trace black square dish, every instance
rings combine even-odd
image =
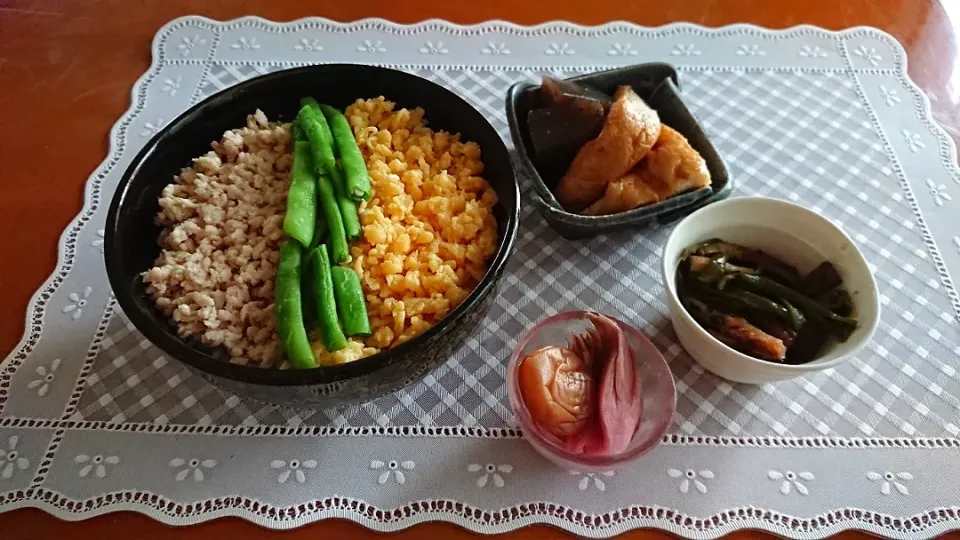
[[[515,83],[508,91],[506,102],[507,116],[522,171],[532,178],[534,187],[533,202],[551,227],[567,239],[583,238],[627,228],[636,228],[658,223],[669,223],[707,204],[726,198],[731,192],[733,187],[725,164],[699,122],[686,106],[680,94],[677,72],[671,65],[663,63],[647,63],[579,76],[569,79],[612,95],[618,86],[628,85],[658,113],[663,123],[681,133],[705,160],[712,179],[712,186],[673,197],[662,202],[617,214],[602,216],[586,216],[567,212],[555,198],[549,186],[556,183],[563,171],[549,170],[537,167],[531,157],[532,146],[527,127],[528,112],[539,104],[539,86],[531,83]]]

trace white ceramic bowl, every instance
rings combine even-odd
[[[719,376],[732,381],[757,384],[788,379],[835,366],[857,354],[870,340],[878,324],[880,307],[876,283],[862,254],[851,239],[830,221],[810,210],[785,201],[756,197],[730,199],[709,205],[691,214],[679,223],[668,238],[662,253],[662,276],[674,329],[681,343],[691,356],[705,368]],[[676,271],[682,253],[687,247],[712,238],[717,238],[761,250],[796,266],[803,273],[810,271],[823,261],[829,261],[836,267],[853,299],[854,309],[859,325],[847,341],[829,346],[812,362],[801,365],[784,365],[753,358],[730,348],[712,336],[697,323],[680,303],[676,289]]]

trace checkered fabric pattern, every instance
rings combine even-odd
[[[616,315],[645,329],[669,361],[679,384],[674,431],[682,434],[729,436],[960,436],[957,418],[933,412],[960,409],[960,380],[956,376],[960,346],[956,319],[910,208],[901,191],[880,138],[846,73],[687,70],[681,74],[685,97],[725,157],[739,192],[789,199],[814,209],[849,231],[866,254],[880,286],[884,314],[874,341],[858,358],[840,368],[774,385],[755,386],[730,384],[702,370],[679,346],[669,324],[659,273],[659,252],[669,230],[661,229],[615,234],[580,242],[562,241],[527,204],[523,207],[519,239],[499,296],[481,331],[439,369],[408,390],[347,410],[293,410],[262,406],[220,392],[166,357],[135,331],[121,312],[114,315],[75,419],[127,422],[364,426],[413,425],[504,427],[513,423],[504,385],[504,363],[521,332],[546,316],[571,309],[596,309]],[[508,86],[519,80],[536,80],[545,73],[526,71],[414,71],[458,92],[484,113],[509,141],[502,100]],[[279,68],[260,65],[214,65],[200,91],[206,96],[241,80]]]

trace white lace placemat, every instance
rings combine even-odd
[[[808,26],[774,32],[741,24],[713,30],[685,24],[648,29],[623,22],[589,28],[559,22],[528,28],[498,22],[464,27],[436,20],[406,27],[375,19],[346,24],[310,19],[281,24],[250,18],[222,23],[192,16],[166,24],[153,41],[153,64],[132,90],[132,106],[112,129],[110,155],[88,180],[84,209],[62,236],[58,268],[31,301],[24,339],[0,367],[0,510],[31,506],[70,520],[118,510],[139,511],[165,523],[188,524],[232,514],[272,528],[289,528],[328,517],[342,517],[384,532],[431,520],[446,520],[487,534],[543,522],[589,537],[610,536],[633,528],[654,527],[701,539],[748,527],[800,538],[822,537],[851,527],[897,537],[931,537],[960,524],[960,377],[960,302],[950,276],[960,268],[960,185],[954,144],[930,118],[928,101],[906,75],[906,54],[890,36],[866,27],[835,33]],[[864,250],[880,286],[883,314],[874,342],[857,358],[834,370],[787,382],[759,386],[733,385],[704,372],[677,344],[666,316],[657,258],[668,229],[621,233],[590,242],[562,242],[525,199],[519,240],[501,294],[481,330],[443,366],[406,391],[346,410],[299,410],[265,406],[217,391],[148,343],[113,306],[102,260],[103,223],[108,201],[125,166],[149,137],[191,104],[241,80],[291,66],[322,62],[364,62],[399,67],[454,89],[482,111],[509,141],[503,106],[508,85],[547,74],[568,75],[645,61],[668,61],[679,67],[683,94],[727,161],[738,194],[768,195],[803,203],[843,226]],[[677,415],[664,444],[626,470],[595,475],[559,470],[536,455],[516,430],[504,390],[504,363],[520,332],[549,314],[577,308],[601,309],[645,327],[671,363],[678,385]]]

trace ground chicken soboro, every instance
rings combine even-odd
[[[225,132],[221,141],[212,143],[213,150],[195,160],[190,168],[184,169],[162,192],[157,223],[165,227],[160,239],[162,251],[152,268],[145,272],[143,278],[158,308],[172,317],[182,337],[195,336],[209,346],[224,346],[234,362],[273,365],[280,353],[273,308],[276,267],[283,238],[282,224],[292,161],[289,126],[270,123],[260,110],[248,117],[246,127]]]
[[[368,346],[383,349],[409,340],[435,324],[465,299],[484,275],[497,244],[497,224],[492,210],[497,201],[497,194],[480,175],[483,170],[479,146],[473,142],[461,143],[459,134],[431,130],[426,125],[422,108],[394,110],[394,103],[379,98],[355,101],[345,112],[367,163],[373,190],[372,198],[359,207],[364,236],[351,248],[352,264],[361,277],[374,334],[367,341]]]

